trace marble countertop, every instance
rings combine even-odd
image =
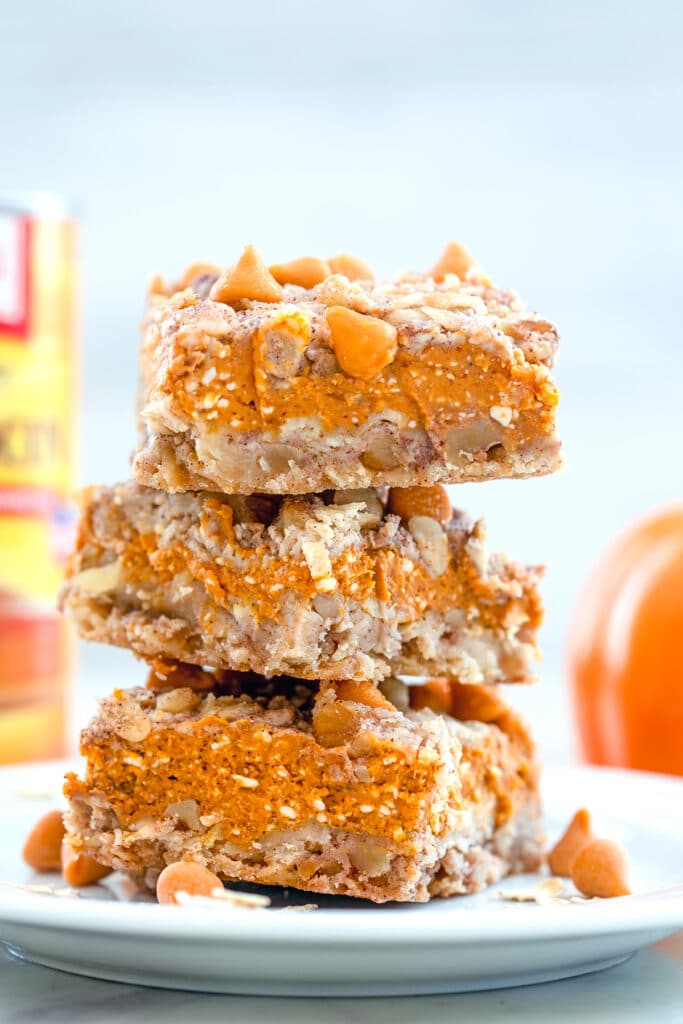
[[[18,961],[0,950],[0,1024],[40,1021],[49,1024],[88,1024],[160,1022],[177,1024],[229,1021],[233,1024],[258,1024],[275,1021],[279,1024],[313,1024],[360,1021],[370,1024],[413,1024],[417,1019],[433,1024],[455,1021],[498,1022],[502,1020],[523,1020],[528,1024],[570,1024],[608,1021],[677,1024],[683,1019],[683,931],[614,968],[570,980],[527,987],[457,995],[364,999],[295,999],[240,997],[159,990],[82,978]]]

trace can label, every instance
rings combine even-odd
[[[0,199],[0,762],[31,756],[55,756],[62,752],[65,690],[70,669],[69,644],[65,627],[53,607],[73,522],[71,503],[75,462],[74,439],[76,399],[75,300],[75,228],[73,222],[3,210]],[[38,721],[62,731],[59,736],[46,733],[36,746]],[[28,712],[33,707],[38,718]]]
[[[69,222],[43,222],[20,215],[0,213],[0,591],[10,590],[32,600],[53,600],[62,569],[57,552],[65,546],[58,536],[64,532],[64,522],[74,478],[74,322],[73,225]]]

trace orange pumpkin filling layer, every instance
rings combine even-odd
[[[319,591],[332,590],[337,595],[361,603],[374,599],[393,602],[403,621],[415,621],[427,608],[441,613],[456,606],[485,629],[502,630],[523,623],[520,636],[532,638],[542,620],[543,610],[538,589],[525,583],[520,573],[519,585],[501,594],[499,578],[482,573],[465,550],[449,552],[447,564],[439,576],[391,547],[373,547],[369,544],[350,547],[330,562],[330,570],[323,579],[315,577],[303,556],[278,558],[265,543],[252,548],[241,547],[235,535],[232,508],[216,498],[204,497],[200,519],[202,533],[211,540],[212,549],[230,548],[230,560],[198,555],[191,547],[181,543],[168,546],[154,532],[138,533],[129,520],[122,524],[117,540],[122,576],[118,585],[160,582],[162,589],[146,596],[146,606],[163,611],[167,599],[162,585],[170,585],[180,573],[201,583],[211,599],[201,611],[203,628],[210,633],[213,604],[227,608],[236,600],[246,604],[254,620],[277,619],[289,591],[311,600]],[[82,517],[76,552],[89,549],[89,563],[97,551],[102,558],[105,554],[92,528],[91,518]]]
[[[504,431],[507,447],[520,448],[553,430],[558,393],[546,367],[528,363],[518,348],[510,366],[477,345],[465,344],[456,349],[429,345],[417,356],[400,348],[393,362],[367,381],[338,372],[325,376],[313,376],[308,366],[285,380],[266,373],[255,357],[253,338],[244,335],[210,345],[204,355],[197,351],[198,366],[194,366],[180,334],[175,337],[171,360],[158,383],[159,391],[172,396],[180,414],[190,422],[205,421],[209,432],[227,427],[235,431],[279,431],[286,422],[301,417],[318,419],[323,432],[339,427],[352,432],[372,416],[390,411],[402,418],[404,428],[443,431],[494,407],[504,407],[514,411],[514,431]]]
[[[187,690],[154,692],[116,690],[106,703],[115,721],[111,735],[87,731],[81,750],[88,760],[85,780],[67,775],[67,797],[96,792],[108,801],[122,829],[133,830],[147,822],[176,815],[189,826],[203,829],[203,844],[227,842],[243,850],[269,833],[299,828],[310,820],[367,836],[380,837],[399,845],[406,854],[416,851],[412,835],[426,828],[438,836],[457,826],[457,812],[482,800],[495,800],[497,828],[511,816],[518,794],[535,784],[532,744],[514,715],[496,728],[481,729],[446,770],[437,747],[393,737],[388,725],[405,723],[403,716],[387,701],[380,711],[357,702],[337,700],[331,684],[319,692],[318,701],[325,712],[316,720],[317,707],[302,721],[282,727],[256,718],[238,718],[240,698],[204,697]],[[337,745],[339,738],[328,734],[330,709],[342,709],[348,722],[343,745]],[[163,710],[168,695],[184,695],[195,708],[175,719]],[[362,762],[360,775],[352,765]]]

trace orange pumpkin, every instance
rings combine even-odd
[[[575,612],[569,635],[568,666],[583,757],[592,763],[683,775],[683,505],[657,511],[631,527],[605,552],[589,579]]]

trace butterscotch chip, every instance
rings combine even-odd
[[[467,276],[468,271],[476,266],[475,261],[465,247],[455,241],[451,241],[447,245],[439,259],[430,272],[430,276],[439,283],[449,274],[454,274],[462,280]]]
[[[211,897],[217,890],[221,891],[223,887],[221,880],[216,874],[199,864],[190,861],[171,863],[160,873],[156,887],[157,900],[161,904],[178,904],[177,893],[186,893],[190,896],[200,896]]]
[[[571,880],[579,891],[587,897],[609,898],[630,895],[630,890],[627,883],[627,861],[624,849],[618,844],[608,839],[593,839],[582,848],[573,860],[571,866]]]
[[[168,286],[163,276],[160,273],[156,273],[151,276],[147,286],[147,296],[166,296],[168,293]]]
[[[201,277],[218,277],[221,273],[221,268],[215,264],[201,261],[197,261],[190,264],[185,270],[179,279],[176,285],[177,290],[182,290],[191,286],[194,281]]]
[[[327,278],[332,271],[329,264],[325,261],[316,257],[304,257],[285,263],[271,265],[269,269],[271,274],[280,285],[293,284],[308,289],[312,288]]]
[[[314,733],[319,742],[326,747],[340,746],[350,743],[357,733],[362,723],[362,713],[349,705],[359,704],[369,708],[395,711],[394,707],[376,686],[367,681],[341,680],[323,685],[317,695],[312,714],[312,721]]]
[[[127,704],[137,703],[151,724],[138,761],[131,763],[114,730],[119,698],[105,698],[96,719],[81,737],[86,763],[84,779],[67,776],[67,842],[104,862],[130,872],[151,888],[157,880],[159,901],[183,903],[180,893],[214,898],[221,879],[284,886],[371,899],[413,901],[474,891],[510,872],[535,869],[542,862],[536,768],[522,723],[522,740],[495,725],[469,724],[450,718],[361,703],[371,696],[361,684],[305,684],[289,679],[268,680],[251,677],[242,690],[237,685],[230,694],[209,693],[199,707],[180,717],[157,717],[148,689],[127,690]],[[338,726],[335,736],[320,727],[326,721]]]
[[[61,864],[61,846],[65,830],[63,822],[63,813],[59,810],[53,810],[42,816],[32,829],[25,842],[22,853],[24,861],[36,871],[51,871],[60,870]]]
[[[152,658],[149,675],[146,684],[149,689],[156,691],[170,689],[188,688],[193,691],[202,691],[212,687],[212,678],[202,671],[199,666],[166,659],[162,657]]]
[[[555,876],[570,877],[573,862],[580,851],[595,838],[593,833],[590,812],[585,808],[581,808],[575,814],[563,834],[548,854],[548,865]]]
[[[69,841],[64,840],[61,847],[61,863],[62,877],[67,884],[74,887],[81,887],[94,884],[112,873],[112,867],[98,862],[90,855],[74,848]]]
[[[279,302],[282,297],[282,289],[263,262],[253,246],[246,246],[236,265],[223,273],[217,280],[211,290],[210,295],[213,300],[231,305],[245,299],[267,303]]]
[[[369,681],[340,680],[328,685],[335,690],[337,699],[341,701],[353,701],[369,707],[393,710],[393,705],[386,699],[378,688]]]
[[[366,262],[359,258],[347,253],[341,253],[329,259],[328,263],[332,273],[344,275],[349,281],[374,281],[374,273],[372,269]]]
[[[444,487],[440,485],[428,487],[390,488],[387,511],[397,515],[407,523],[415,515],[432,517],[442,524],[448,522],[452,515],[452,507],[447,493]]]
[[[498,721],[506,710],[506,705],[494,688],[471,684],[463,684],[455,680],[450,680],[451,714],[458,719],[466,721],[475,720],[487,723]]]
[[[501,698],[495,688],[473,684],[463,684],[454,679],[444,678],[435,678],[409,688],[411,707],[418,709],[428,707],[438,713],[447,714],[462,721],[478,721],[486,723],[500,722],[508,712],[507,706]]]
[[[451,700],[450,681],[446,678],[433,678],[422,684],[409,687],[409,697],[411,709],[419,710],[428,708],[440,714],[450,714],[451,708]]]
[[[332,348],[343,371],[349,376],[363,380],[370,380],[392,362],[397,350],[397,329],[390,324],[378,318],[359,313],[341,306],[330,306],[327,311],[327,319],[330,330]]]

